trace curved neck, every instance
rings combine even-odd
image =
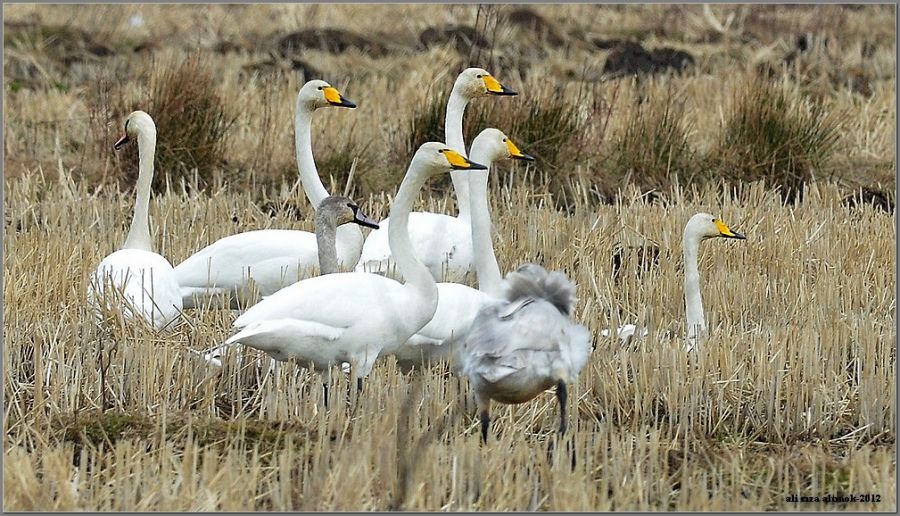
[[[433,315],[436,309],[438,292],[435,281],[430,272],[420,260],[415,256],[408,230],[409,215],[415,200],[427,177],[418,165],[415,156],[400,186],[389,213],[390,222],[388,230],[389,246],[395,261],[405,279],[405,288],[411,288],[422,301],[415,306],[415,313],[404,314],[404,321],[413,327],[422,321],[422,326],[416,327],[413,331],[420,329]]]
[[[136,249],[148,251],[152,251],[152,243],[149,226],[149,202],[151,186],[154,170],[154,163],[156,139],[155,134],[148,134],[142,131],[138,133],[137,141],[139,158],[139,173],[136,188],[136,200],[134,208],[134,213],[129,232],[122,249]]]
[[[463,129],[463,117],[465,109],[468,103],[468,99],[457,91],[455,86],[449,97],[445,119],[445,143],[453,150],[467,157],[464,140]],[[466,171],[455,170],[451,172],[451,177],[454,187],[459,213],[458,218],[468,220],[470,216],[470,208],[469,179]]]
[[[687,337],[694,344],[706,328],[704,313],[700,289],[700,281],[698,265],[698,255],[700,243],[700,237],[684,235],[683,240],[684,270],[684,291]]]
[[[315,228],[320,275],[330,274],[338,272],[338,263],[335,238],[336,225],[334,220],[323,213],[323,210],[317,210],[315,220]]]
[[[314,108],[302,102],[298,95],[295,110],[295,150],[300,179],[307,196],[314,208],[318,207],[319,203],[329,195],[321,181],[313,157],[311,141],[311,124]]]
[[[487,166],[488,170],[469,171],[470,177],[471,230],[473,246],[473,256],[478,282],[479,290],[493,297],[502,297],[503,291],[501,274],[494,250],[491,237],[491,223],[487,191],[488,187],[488,173],[493,161],[491,157],[484,152],[476,138],[472,150],[472,160]]]

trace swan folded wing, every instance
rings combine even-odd
[[[338,328],[311,321],[291,319],[278,319],[252,323],[225,341],[225,345],[243,344],[265,352],[279,360],[295,358],[321,363],[329,363],[335,361],[335,349],[328,345],[341,338],[346,328]]]
[[[441,274],[437,274],[447,267],[452,267],[459,262],[471,263],[471,248],[470,225],[456,217],[428,212],[411,212],[409,218],[409,234],[416,256],[420,258],[436,279],[440,279]],[[389,218],[379,222],[380,230],[371,232],[365,241],[359,262],[356,271],[383,272],[393,272],[387,270],[393,265],[392,256],[388,240]],[[457,274],[451,274],[451,279],[456,279]]]
[[[496,382],[524,368],[533,368],[547,375],[559,375],[563,373],[570,379],[576,376],[587,362],[591,350],[590,333],[586,327],[574,323],[560,313],[555,305],[540,299],[535,300],[511,310],[510,303],[497,302],[482,309],[460,346],[461,359],[466,375],[476,374],[489,381]],[[499,315],[510,311],[513,313],[504,319]]]
[[[158,329],[165,327],[171,321],[179,316],[182,307],[180,291],[174,277],[172,267],[166,259],[156,253],[133,249],[124,249],[107,256],[90,276],[89,303],[98,308],[101,302],[109,309],[114,299],[127,317],[142,317]],[[105,290],[108,286],[114,288],[116,292],[112,293]]]
[[[298,263],[313,267],[317,262],[317,247],[314,234],[304,231],[282,230],[257,230],[237,234],[220,239],[197,252],[174,268],[179,284],[183,287],[232,287],[246,284],[249,269],[255,276],[259,267],[269,267],[264,263],[277,259],[287,260],[292,264]],[[273,263],[279,270],[283,263]]]
[[[416,335],[442,342],[458,338],[467,332],[482,306],[491,301],[491,297],[480,291],[464,285],[453,283],[438,283],[438,303],[436,311],[431,320]]]
[[[374,274],[352,272],[333,274],[306,279],[284,288],[261,301],[242,314],[234,323],[235,328],[243,328],[255,322],[280,319],[292,319],[316,322],[338,328],[347,328],[361,320],[372,317],[379,317],[379,313],[392,307],[395,299],[402,298],[404,292],[402,284],[390,279]]]

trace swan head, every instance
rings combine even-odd
[[[490,95],[507,96],[517,95],[517,93],[503,85],[487,71],[481,68],[468,68],[459,75],[454,85],[453,90],[468,98],[473,98]]]
[[[304,84],[298,94],[298,102],[310,106],[314,109],[325,107],[339,107],[356,108],[355,103],[343,97],[341,93],[327,82],[322,80],[311,80]]]
[[[316,214],[317,218],[323,218],[335,226],[341,225],[349,223],[353,223],[374,229],[379,229],[379,225],[367,216],[353,200],[343,196],[330,196],[321,201],[316,210]]]
[[[535,161],[532,156],[522,153],[512,140],[501,131],[494,128],[486,128],[473,140],[471,154],[484,162],[489,163],[496,160],[508,158],[527,161]]]
[[[452,170],[487,170],[486,166],[470,160],[464,156],[448,147],[445,143],[433,142],[428,142],[421,145],[415,154],[412,161],[414,165],[430,175],[434,175],[451,171]]]
[[[745,240],[745,236],[732,230],[727,224],[720,219],[706,213],[699,213],[692,216],[685,227],[684,234],[685,238],[690,237],[698,238],[702,240],[710,238],[720,237]]]
[[[150,115],[143,111],[138,110],[133,112],[126,117],[124,124],[124,135],[114,143],[114,149],[119,150],[127,144],[132,138],[136,138],[140,134],[151,135],[155,137],[156,133],[156,127],[154,122]]]

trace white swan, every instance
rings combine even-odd
[[[745,236],[734,231],[720,219],[706,213],[697,213],[690,218],[683,231],[682,245],[684,264],[684,294],[686,325],[686,338],[684,347],[688,351],[693,349],[706,331],[705,317],[700,289],[700,278],[698,266],[698,255],[701,242],[707,239],[719,237],[744,240]],[[633,338],[646,337],[649,333],[649,329],[645,327],[638,327],[633,324],[625,324],[617,329],[616,335],[622,343],[627,343]],[[610,330],[603,330],[599,333],[606,338],[611,334]]]
[[[425,212],[413,212],[409,219],[410,236],[416,255],[427,267],[436,281],[461,282],[472,266],[472,247],[470,225],[470,215],[469,186],[466,173],[457,171],[451,173],[459,211],[457,216]],[[516,95],[517,93],[505,87],[485,70],[478,68],[468,68],[459,75],[449,97],[445,119],[445,144],[465,157],[466,151],[463,134],[463,116],[466,106],[472,99],[489,95]],[[356,270],[374,272],[401,277],[395,269],[386,231],[368,234]],[[380,227],[389,229],[390,217],[379,222]]]
[[[134,111],[125,120],[125,135],[115,143],[114,148],[118,150],[133,138],[137,139],[139,158],[139,173],[136,188],[136,198],[134,213],[129,232],[122,249],[105,257],[91,275],[88,293],[89,303],[100,317],[103,310],[120,309],[127,319],[141,318],[157,330],[166,328],[180,315],[182,308],[181,294],[171,264],[162,256],[154,252],[149,227],[149,200],[153,175],[156,140],[156,127],[151,117],[143,111]]]
[[[548,272],[538,265],[526,264],[507,276],[505,283],[505,299],[488,304],[479,311],[468,332],[461,340],[456,351],[463,375],[469,379],[480,414],[482,440],[487,441],[490,421],[489,407],[491,400],[506,404],[517,404],[527,402],[555,384],[560,406],[560,434],[566,431],[566,415],[567,384],[574,381],[587,362],[591,349],[590,335],[586,327],[572,322],[569,315],[575,300],[575,286],[560,272]]]
[[[430,320],[437,306],[437,288],[429,271],[414,255],[407,228],[408,217],[416,196],[428,177],[455,169],[482,169],[486,167],[470,161],[441,143],[424,143],[414,155],[391,208],[391,214],[395,222],[390,228],[390,242],[397,262],[406,279],[404,284],[377,274],[356,272],[333,274],[303,280],[283,289],[247,310],[233,324],[240,331],[226,341],[227,346],[240,343],[266,352],[275,359],[284,361],[294,359],[302,365],[312,365],[319,370],[329,372],[331,364],[345,362],[351,365],[351,375],[361,386],[361,379],[369,374],[380,351],[401,345]]]
[[[338,226],[351,223],[376,229],[380,227],[366,215],[362,211],[356,203],[347,197],[339,196],[328,196],[320,203],[315,215],[315,231],[320,275],[333,274],[339,272],[339,264],[336,247],[336,233]],[[224,344],[202,355],[206,361],[215,366],[221,366],[221,357],[228,345]]]
[[[706,331],[706,325],[700,289],[700,278],[698,266],[698,255],[701,242],[710,238],[720,237],[745,240],[745,236],[734,231],[720,219],[706,213],[698,213],[691,217],[685,227],[683,234],[684,282],[684,294],[686,322],[686,351],[693,349]]]
[[[250,277],[256,285],[260,296],[271,295],[283,287],[297,281],[317,264],[317,248],[315,234],[307,231],[266,229],[241,233],[222,238],[197,252],[174,268],[180,285],[184,306],[191,309],[196,304],[227,292],[232,294],[232,308],[257,301],[252,294]],[[355,104],[345,98],[325,81],[311,80],[302,87],[297,96],[295,112],[295,152],[302,185],[313,207],[317,207],[329,195],[319,177],[313,157],[310,137],[312,116],[316,109],[331,106],[354,108]],[[363,241],[359,225],[349,224],[337,228],[337,254],[340,265],[350,268],[357,263]]]
[[[437,310],[431,321],[404,344],[393,352],[400,368],[406,370],[437,360],[449,358],[452,339],[461,336],[468,329],[481,307],[489,301],[502,296],[502,278],[495,256],[491,239],[491,224],[488,199],[488,172],[494,161],[507,158],[530,161],[535,158],[522,153],[514,143],[502,132],[493,128],[486,128],[473,141],[470,155],[471,159],[486,166],[488,170],[470,172],[471,214],[470,230],[472,235],[474,258],[479,285],[479,289],[456,283],[445,282],[437,284],[439,295]]]

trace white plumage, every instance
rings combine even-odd
[[[466,172],[455,171],[451,173],[459,211],[458,216],[424,212],[412,212],[409,217],[409,233],[415,254],[426,266],[436,281],[462,282],[471,267],[473,256],[470,223],[469,181]],[[445,119],[445,132],[446,144],[461,155],[466,156],[462,125],[464,111],[469,101],[475,98],[491,95],[517,95],[514,91],[504,87],[485,70],[478,68],[468,68],[459,75],[450,94]],[[402,273],[396,270],[386,231],[370,233],[366,238],[356,270],[387,274],[402,280]],[[378,222],[382,230],[390,227],[390,217]]]
[[[312,365],[327,371],[333,363],[349,362],[355,380],[367,376],[381,350],[397,347],[421,329],[433,317],[437,302],[437,291],[433,278],[413,253],[407,231],[406,218],[417,194],[428,177],[455,168],[485,168],[468,160],[439,143],[425,143],[415,154],[392,206],[391,213],[397,223],[390,230],[390,241],[399,265],[407,279],[403,284],[380,275],[357,272],[330,274],[300,281],[266,298],[242,314],[234,324],[240,331],[228,340],[228,344],[240,343],[263,350],[278,360],[293,359],[303,365]]]
[[[437,310],[431,321],[404,344],[392,352],[402,370],[420,367],[430,362],[447,359],[450,355],[450,343],[466,332],[482,306],[499,295],[500,274],[493,251],[490,235],[490,216],[487,198],[487,181],[490,168],[496,160],[509,158],[530,161],[532,157],[522,153],[506,135],[497,129],[489,128],[479,133],[472,145],[471,156],[473,160],[486,166],[488,170],[470,172],[471,216],[470,232],[473,242],[480,290],[456,283],[446,282],[437,284],[439,295]]]
[[[90,276],[88,288],[88,302],[98,319],[102,319],[103,312],[119,310],[127,320],[143,320],[157,330],[169,327],[182,311],[181,297],[171,264],[162,256],[152,251],[152,241],[149,228],[149,200],[153,174],[156,139],[156,127],[151,117],[143,111],[135,111],[126,118],[124,135],[114,146],[118,150],[133,137],[138,140],[139,167],[134,214],[129,232],[122,249],[105,257]]]
[[[309,275],[317,263],[317,247],[315,234],[307,231],[273,229],[251,231],[225,237],[200,250],[174,268],[181,289],[184,307],[192,308],[198,301],[206,302],[227,292],[232,294],[232,309],[258,301],[251,285],[255,284],[259,296],[267,296]],[[315,80],[306,83],[298,93],[295,112],[295,142],[298,168],[303,187],[312,205],[316,208],[329,195],[318,175],[312,152],[310,133],[312,116],[316,109],[333,106],[354,108],[355,104],[342,97],[340,93],[325,81]],[[363,241],[361,230],[355,224],[344,224],[337,229],[336,246],[339,264],[345,267],[354,267],[359,259]]]

